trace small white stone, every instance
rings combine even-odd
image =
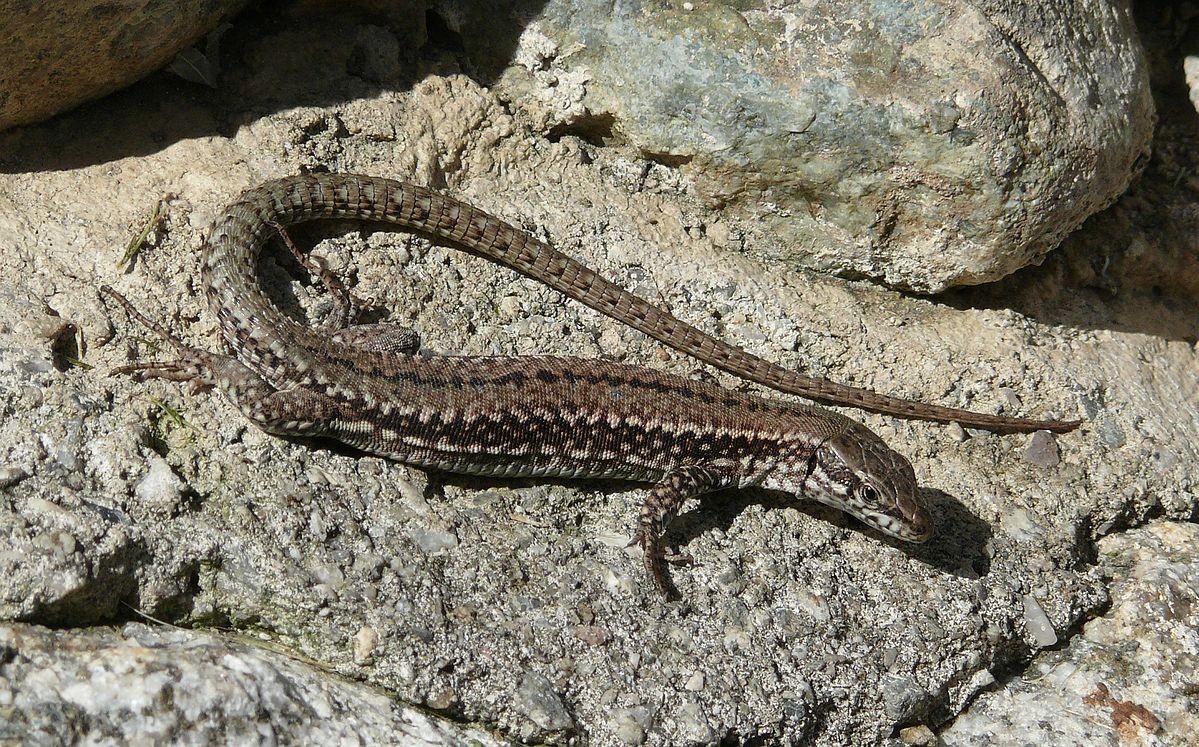
[[[363,625],[357,632],[353,638],[353,660],[355,664],[362,665],[369,662],[373,657],[374,652],[378,646],[379,638],[378,632],[371,625]]]
[[[1051,622],[1036,598],[1031,595],[1023,596],[1024,620],[1026,628],[1039,648],[1045,648],[1054,645],[1058,642],[1058,638]]]
[[[174,513],[181,501],[185,487],[184,481],[175,474],[163,458],[156,455],[148,459],[149,467],[147,474],[138,482],[134,489],[135,495],[146,506],[165,513]]]

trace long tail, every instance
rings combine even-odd
[[[980,413],[958,408],[919,403],[796,373],[709,335],[614,284],[572,258],[482,210],[422,187],[388,179],[350,174],[320,174],[281,179],[248,191],[217,221],[205,253],[205,272],[219,273],[222,262],[247,262],[244,253],[231,257],[230,249],[246,249],[242,241],[222,241],[232,238],[250,238],[259,246],[267,230],[254,218],[286,225],[314,219],[341,217],[378,221],[429,234],[539,281],[573,299],[638,330],[679,351],[732,374],[782,392],[798,395],[824,404],[844,405],[906,418],[948,422],[1001,432],[1069,431],[1081,424],[1079,420],[1044,420]]]

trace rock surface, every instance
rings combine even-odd
[[[1196,339],[1199,323],[1183,275],[1154,272],[1190,249],[1174,241],[1196,196],[1175,186],[1178,167],[1199,152],[1181,123],[1137,191],[1087,226],[1045,268],[937,304],[858,283],[770,270],[745,255],[747,232],[708,206],[679,169],[565,134],[550,141],[535,118],[459,73],[453,51],[432,49],[415,64],[397,57],[398,39],[357,17],[298,15],[245,30],[220,90],[207,98],[149,83],[42,125],[0,135],[0,267],[0,538],[0,618],[68,629],[134,618],[133,609],[176,624],[247,631],[405,701],[524,740],[670,744],[758,738],[832,745],[872,743],[939,724],[1040,647],[1065,640],[1108,599],[1104,571],[1091,562],[1094,539],[1158,517],[1186,519],[1196,512]],[[101,302],[96,287],[112,283],[195,345],[217,349],[217,335],[200,293],[197,254],[207,223],[240,190],[266,179],[318,168],[379,173],[440,187],[543,236],[608,276],[708,330],[786,365],[896,394],[996,411],[1086,417],[1082,430],[1057,439],[1057,458],[1027,437],[998,437],[855,413],[912,460],[939,529],[929,546],[912,547],[882,540],[833,512],[771,496],[733,493],[690,506],[668,537],[697,561],[672,572],[685,601],[665,604],[642,579],[638,558],[625,550],[643,489],[593,484],[480,483],[264,435],[216,394],[193,394],[169,382],[134,383],[107,371],[130,360],[157,356],[144,331]],[[388,319],[421,330],[427,353],[554,353],[603,356],[691,375],[715,376],[531,282],[418,238],[334,224],[293,232]],[[278,260],[263,265],[282,303],[317,320],[329,311],[327,300]],[[144,227],[148,237],[131,263],[121,260]],[[1146,205],[1183,216],[1168,229]],[[1107,268],[1124,268],[1121,286],[1103,285]]]
[[[523,30],[512,66],[506,37],[492,32],[508,13],[528,18],[528,3],[437,4],[466,47],[484,66],[502,67],[500,91],[550,132],[630,146],[651,160],[682,168],[706,202],[761,228],[749,243],[755,256],[789,267],[802,266],[926,292],[996,280],[1040,259],[1086,219],[1124,191],[1146,157],[1154,119],[1145,63],[1127,2],[1030,3],[1014,0],[979,3],[968,0],[671,3],[548,0]]]
[[[385,84],[393,56],[428,40],[427,16],[465,48],[479,69],[493,71],[502,94],[549,134],[631,146],[651,160],[683,169],[706,202],[749,227],[752,251],[762,260],[877,280],[921,293],[992,281],[1038,260],[1084,220],[1124,191],[1146,155],[1153,117],[1143,61],[1127,4],[1095,0],[1058,7],[1003,0],[981,5],[963,0],[923,0],[914,7],[899,2],[735,3],[608,3],[595,0],[388,4],[362,0],[361,6],[386,18],[397,32],[383,35],[391,47],[351,62],[361,80]],[[35,122],[122,87],[161,67],[245,3],[191,5],[87,2],[39,4],[34,11],[16,12],[0,49],[0,129]],[[215,85],[221,57],[214,46],[177,60],[174,68],[187,79]],[[300,75],[322,75],[317,64]]]
[[[981,695],[968,712],[940,735],[947,747],[998,744],[1018,733],[1026,743],[1052,745],[1083,744],[1190,745],[1199,729],[1193,694],[1199,690],[1199,548],[1199,526],[1191,524],[1157,523],[1099,541],[1100,565],[1112,582],[1112,607],[1103,616],[1089,621],[1065,649],[1038,654],[1027,670],[999,690]]]
[[[401,744],[416,747],[463,744],[487,747],[503,743],[482,730],[465,728],[400,704],[376,688],[344,680],[281,652],[204,633],[131,623],[119,629],[54,630],[32,625],[0,624],[0,744],[33,746],[67,744],[229,744]]]
[[[199,4],[156,0],[52,0],[34,3],[6,1],[0,4],[0,17],[4,17],[4,35],[0,37],[0,130],[41,120],[124,87],[169,63],[179,51],[199,40],[247,4],[246,0],[210,0]]]

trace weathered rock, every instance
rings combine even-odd
[[[118,629],[53,630],[34,625],[0,624],[0,744],[41,745],[82,744],[402,744],[417,747],[470,744],[488,747],[502,743],[484,731],[455,725],[399,703],[373,687],[339,678],[287,654],[201,632],[133,624]]]
[[[52,624],[84,624],[109,619],[121,614],[121,605],[134,602],[138,588],[136,577],[145,559],[141,530],[105,498],[98,498],[84,470],[90,454],[105,462],[99,472],[121,460],[109,447],[122,439],[89,440],[87,422],[101,412],[104,405],[79,388],[66,385],[61,369],[70,366],[63,345],[74,346],[74,326],[40,302],[14,287],[0,286],[0,433],[0,469],[7,477],[0,488],[0,566],[0,620],[36,618]]]
[[[1095,1],[1064,6],[998,1],[983,5],[957,0],[926,0],[915,7],[862,2],[782,6],[764,3],[603,3],[596,0],[555,0],[546,4],[516,43],[494,29],[530,23],[525,3],[437,4],[439,18],[486,68],[502,69],[501,88],[552,133],[628,143],[651,159],[684,168],[706,200],[745,222],[749,247],[763,259],[882,281],[923,292],[991,281],[1038,260],[1087,217],[1123,191],[1146,150],[1152,126],[1152,105],[1127,6]],[[5,15],[14,20],[0,46],[0,128],[36,121],[124,86],[161,66],[245,4],[237,0],[189,11],[176,4],[57,3]],[[361,4],[384,14],[409,48],[426,38],[424,5]],[[398,45],[381,59],[360,58],[358,72],[365,80],[389,83]]]
[[[200,3],[145,0],[54,0],[34,3],[6,0],[0,3],[0,18],[4,18],[4,33],[0,38],[0,130],[22,124],[36,122],[129,85],[170,62],[177,53],[198,40],[247,4],[247,0],[216,0]]]
[[[653,160],[683,169],[707,201],[759,228],[746,243],[757,256],[787,266],[804,266],[926,292],[995,280],[1038,260],[1090,216],[1125,190],[1147,152],[1154,116],[1144,63],[1127,2],[1028,3],[1021,0],[888,2],[605,2],[598,0],[549,0],[524,31],[514,62],[500,76],[502,91],[549,132],[626,144]],[[477,57],[495,65],[508,49],[504,36],[490,32],[507,6],[525,13],[525,3],[452,4],[445,15]]]
[[[1024,674],[979,697],[970,710],[940,735],[948,747],[1000,743],[1017,734],[1028,744],[1193,744],[1199,727],[1194,705],[1199,678],[1199,526],[1162,522],[1099,541],[1100,562],[1113,580],[1111,607],[1103,616],[1089,621],[1065,649],[1039,654]]]

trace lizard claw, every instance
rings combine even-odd
[[[642,527],[633,534],[631,541],[624,547],[628,548],[638,545],[642,548],[644,568],[657,589],[668,600],[674,600],[681,597],[667,577],[665,570],[665,562],[673,562],[673,557],[669,557],[659,546],[659,542],[654,539],[652,534]]]

